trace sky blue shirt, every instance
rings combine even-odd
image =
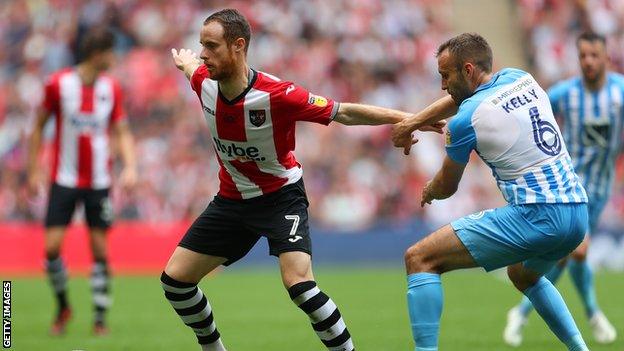
[[[560,82],[552,87],[548,92],[554,114],[561,119],[563,126],[563,137],[567,145],[575,168],[591,200],[599,200],[608,199],[611,191],[615,172],[615,162],[620,151],[624,116],[624,111],[622,107],[624,99],[624,76],[616,73],[609,72],[602,88],[597,91],[590,91],[585,88],[581,76]]]
[[[519,69],[506,68],[493,75],[490,81],[478,87],[474,94],[460,104],[457,115],[449,122],[446,149],[449,157],[459,163],[467,163],[471,153],[474,149],[482,160],[489,166],[506,201],[511,204],[552,203],[587,203],[587,195],[578,177],[574,171],[572,163],[554,116],[548,96],[531,75]]]

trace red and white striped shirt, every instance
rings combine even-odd
[[[200,65],[191,78],[191,86],[198,95],[211,133],[216,154],[221,168],[219,173],[220,185],[219,195],[230,199],[248,199],[273,192],[288,184],[296,183],[302,176],[303,172],[293,153],[295,146],[295,122],[306,121],[328,125],[336,115],[339,104],[320,96],[314,95],[291,82],[283,81],[266,73],[253,71],[251,81],[247,89],[232,101],[228,101],[220,92],[216,81],[209,79],[209,73],[205,65]]]
[[[52,74],[46,83],[43,107],[55,117],[56,134],[54,144],[51,175],[52,181],[60,185],[73,188],[102,189],[110,187],[111,181],[111,162],[109,144],[109,130],[113,123],[125,118],[125,113],[122,106],[122,93],[119,85],[112,77],[105,75],[99,75],[93,85],[84,85],[76,70],[71,67]]]

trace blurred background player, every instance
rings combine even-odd
[[[162,286],[166,297],[185,324],[193,329],[203,350],[225,350],[209,302],[197,285],[204,276],[221,265],[230,265],[245,256],[262,236],[268,239],[270,254],[278,257],[282,280],[293,302],[307,314],[318,336],[328,350],[350,351],[355,349],[350,334],[336,305],[315,283],[311,265],[311,244],[308,225],[308,202],[302,178],[302,168],[294,157],[296,121],[305,121],[327,125],[334,120],[345,125],[376,125],[396,123],[411,115],[404,112],[366,105],[339,103],[311,93],[292,83],[250,68],[247,63],[247,52],[251,35],[248,20],[235,9],[225,9],[212,14],[204,22],[200,32],[201,62],[189,49],[171,50],[176,66],[185,73],[200,100],[209,127],[220,166],[220,190],[206,209],[193,223],[173,253],[161,277]]]
[[[61,70],[51,75],[46,82],[44,101],[38,114],[29,144],[28,173],[29,186],[33,194],[38,194],[43,184],[43,173],[38,160],[38,156],[42,143],[43,130],[50,116],[54,117],[55,132],[48,206],[45,222],[45,249],[47,273],[57,301],[58,310],[50,332],[55,335],[64,333],[72,312],[67,296],[67,272],[60,254],[64,235],[78,202],[84,205],[94,263],[91,275],[91,283],[95,313],[94,334],[106,334],[105,313],[110,304],[110,286],[106,247],[106,232],[112,223],[113,215],[109,194],[111,183],[111,151],[109,132],[116,142],[124,165],[120,178],[121,186],[131,187],[137,179],[132,139],[122,104],[122,94],[119,84],[111,77],[104,73],[114,61],[113,45],[115,36],[106,28],[94,28],[85,34],[80,44],[79,51],[81,61],[77,66]]]
[[[616,331],[599,307],[597,302],[592,271],[587,261],[587,253],[591,235],[596,233],[600,216],[610,197],[615,173],[615,162],[621,150],[622,126],[624,122],[624,76],[614,72],[607,72],[608,58],[605,37],[586,31],[577,38],[578,57],[582,75],[561,82],[552,87],[548,92],[553,111],[562,124],[564,140],[568,146],[574,166],[588,195],[589,227],[584,241],[570,256],[568,260],[563,260],[545,275],[552,283],[556,283],[567,265],[573,283],[580,296],[595,339],[598,343],[612,343],[616,338]],[[513,346],[522,344],[522,330],[532,309],[531,302],[525,297],[520,304],[509,311],[504,336],[505,342]]]
[[[572,167],[572,163],[558,129],[546,94],[531,75],[521,70],[508,68],[492,74],[492,50],[481,35],[464,33],[441,44],[438,49],[438,70],[442,79],[442,89],[447,91],[458,108],[457,113],[449,124],[446,143],[447,155],[439,172],[424,188],[420,206],[452,196],[456,192],[473,149],[488,164],[508,205],[465,216],[437,230],[408,249],[405,255],[408,278],[408,310],[417,351],[434,351],[438,349],[439,323],[442,311],[443,297],[440,274],[461,268],[482,267],[488,271],[505,267],[514,286],[529,298],[552,331],[570,351],[579,351],[588,349],[565,303],[556,288],[542,275],[580,244],[587,228],[587,196]],[[412,143],[411,134],[422,120],[431,117],[421,114],[397,124],[393,136],[394,145],[408,148]],[[449,112],[453,111],[453,101],[443,98]]]

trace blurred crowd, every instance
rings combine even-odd
[[[236,7],[250,20],[252,36],[248,57],[252,67],[298,83],[313,92],[341,101],[361,102],[415,112],[442,95],[434,53],[438,44],[451,35],[452,2],[445,0],[339,0],[244,1],[142,0],[3,0],[0,4],[0,221],[36,221],[44,217],[46,198],[29,196],[26,187],[26,143],[42,94],[45,77],[56,70],[75,64],[76,43],[87,29],[95,25],[106,25],[115,31],[117,59],[112,74],[120,80],[125,92],[125,104],[136,143],[140,176],[139,184],[130,193],[113,188],[114,206],[118,219],[164,221],[194,218],[218,191],[217,163],[199,103],[183,75],[175,69],[170,56],[170,47],[185,47],[200,51],[198,32],[204,19],[213,11],[226,7]],[[489,175],[489,169],[480,162],[471,162],[456,197],[423,210],[419,207],[421,188],[438,168],[444,155],[443,137],[421,133],[419,142],[408,157],[391,146],[389,127],[345,127],[340,125],[320,126],[302,123],[298,126],[296,155],[304,168],[304,177],[310,200],[312,223],[339,231],[350,231],[369,227],[379,219],[399,222],[420,219],[436,224],[484,208],[501,205],[503,200]],[[522,11],[530,13],[526,28],[534,27],[531,38],[568,48],[566,26],[573,25],[574,16],[553,19],[551,3],[566,7],[566,1],[527,1],[520,2]],[[534,55],[540,76],[552,81],[575,71],[576,59],[572,56],[569,67],[553,73],[546,58]],[[620,5],[616,12],[610,10],[601,16],[617,16],[612,26],[603,25],[620,37],[620,49],[624,43],[622,29],[624,6]],[[617,203],[624,203],[624,192],[621,188],[616,197]],[[52,124],[47,129],[48,145],[52,139]],[[50,152],[49,147],[42,157],[44,163]]]

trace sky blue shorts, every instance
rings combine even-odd
[[[589,228],[588,234],[592,235],[596,232],[598,225],[600,217],[608,201],[608,199],[596,197],[589,197],[588,209],[589,219]]]
[[[450,223],[456,234],[468,250],[479,266],[489,271],[521,262],[529,269],[541,273],[546,273],[556,262],[570,253],[581,243],[588,229],[588,212],[586,203],[579,204],[544,204],[510,205],[500,208],[487,210],[463,217]]]

